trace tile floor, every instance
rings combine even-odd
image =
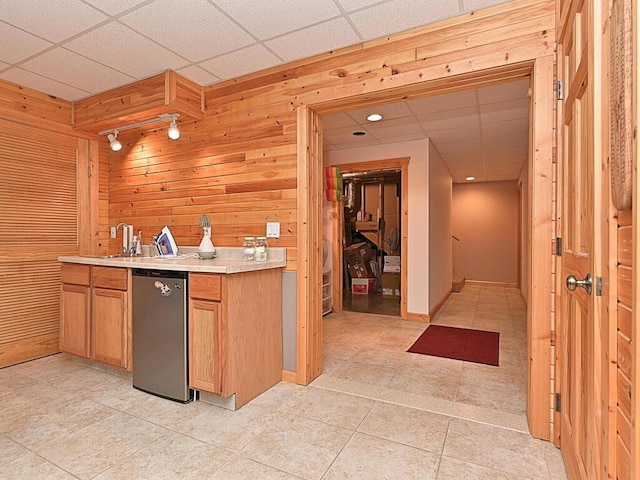
[[[262,479],[566,479],[559,451],[549,443],[533,439],[526,431],[524,415],[524,309],[515,290],[481,288],[467,285],[461,294],[454,295],[433,322],[501,331],[501,367],[495,368],[404,352],[425,326],[403,322],[397,318],[348,312],[324,317],[326,372],[307,387],[282,382],[234,413],[199,401],[184,405],[154,397],[131,388],[131,380],[96,370],[60,354],[0,370],[0,479]]]

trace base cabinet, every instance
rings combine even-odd
[[[238,408],[279,382],[282,378],[282,342],[281,269],[263,270],[223,275],[199,273],[191,273],[189,277],[189,383],[192,388],[216,394],[226,398],[235,394],[235,407]]]
[[[60,350],[68,353],[129,370],[132,368],[131,351],[130,270],[116,267],[103,267],[75,264],[61,264],[61,282]]]
[[[189,315],[189,379],[190,387],[196,389],[222,395],[222,377],[221,373],[223,362],[222,346],[220,340],[221,323],[219,302],[192,299],[190,302]]]
[[[87,285],[78,285],[70,283],[62,283],[61,290],[60,335],[60,350],[82,357],[88,358],[90,354],[89,348],[90,342],[89,334],[90,308],[90,287]]]

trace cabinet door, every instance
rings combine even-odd
[[[127,309],[127,292],[116,290],[94,288],[92,294],[92,319],[91,328],[92,350],[91,359],[123,368],[128,368],[126,327]]]
[[[189,307],[190,311],[189,322],[189,384],[191,388],[222,395],[222,353],[220,345],[221,320],[220,315],[220,303],[216,302],[196,300],[191,299]]]
[[[60,350],[76,355],[89,358],[89,325],[90,295],[88,286],[67,284],[62,284],[61,289],[60,336]]]

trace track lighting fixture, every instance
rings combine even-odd
[[[171,114],[171,120],[167,133],[169,138],[173,140],[176,140],[180,138],[180,132],[176,124],[176,119],[178,115],[177,114],[173,114],[172,116]]]
[[[180,138],[180,132],[175,121],[180,117],[180,113],[164,113],[155,117],[125,125],[114,129],[98,132],[99,135],[107,136],[111,149],[116,152],[122,149],[122,145],[120,141],[117,140],[118,133],[124,130],[128,130],[155,123],[162,122],[170,122],[167,133],[169,138],[175,140]]]
[[[109,142],[111,150],[115,152],[116,152],[122,149],[122,145],[120,141],[117,140],[117,136],[118,132],[116,129],[114,132],[107,135],[107,138]]]

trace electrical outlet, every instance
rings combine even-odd
[[[266,229],[266,236],[269,238],[279,238],[280,234],[280,223],[278,222],[267,222]]]
[[[116,237],[116,227],[111,227],[110,230],[110,235],[112,239],[115,239]]]

